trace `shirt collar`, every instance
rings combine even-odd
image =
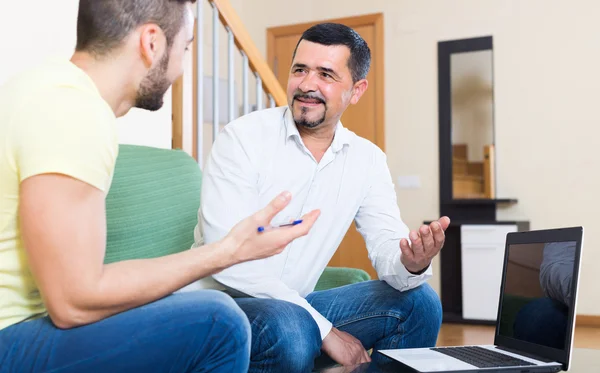
[[[343,145],[350,145],[351,141],[351,136],[352,132],[347,129],[342,125],[341,121],[337,122],[334,138],[331,147],[333,152],[337,152],[343,149]],[[297,140],[301,141],[301,137],[294,121],[293,116],[290,109],[286,108],[284,115],[284,123],[286,130],[286,140],[292,137],[296,137]]]

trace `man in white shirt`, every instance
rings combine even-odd
[[[409,233],[401,219],[385,155],[378,147],[343,127],[339,120],[348,105],[357,103],[368,86],[366,78],[370,63],[370,51],[366,43],[354,30],[340,24],[321,24],[306,30],[296,47],[287,88],[288,106],[254,112],[230,123],[215,141],[205,171],[199,220],[195,234],[198,244],[203,239],[208,243],[221,239],[237,221],[264,205],[281,190],[289,190],[294,197],[289,206],[275,217],[271,225],[284,224],[317,207],[322,213],[310,234],[293,242],[279,255],[234,266],[213,276],[213,284],[238,295],[237,302],[249,318],[253,330],[250,372],[308,372],[322,351],[338,363],[348,365],[371,361],[366,349],[373,349],[434,346],[441,322],[441,305],[438,297],[425,281],[431,276],[430,262],[443,246],[445,229],[450,225],[447,217]],[[369,255],[381,281],[371,281],[314,293],[314,286],[336,250],[353,220],[366,242]],[[374,354],[373,359],[383,359],[382,354]]]

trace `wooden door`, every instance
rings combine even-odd
[[[383,42],[383,14],[374,14],[326,21],[344,24],[356,30],[370,46],[372,58],[371,68],[367,78],[369,86],[357,105],[350,105],[342,116],[341,120],[344,126],[358,135],[371,141],[384,150],[384,95]],[[268,50],[268,63],[273,70],[282,87],[286,88],[294,50],[302,32],[320,22],[315,22],[270,28],[267,30]],[[378,278],[369,259],[363,238],[356,230],[355,224],[353,223],[336,253],[329,263],[330,266],[360,268],[368,272],[374,278]]]

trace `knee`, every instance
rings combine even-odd
[[[239,353],[249,357],[251,335],[251,331],[249,322],[247,317],[231,297],[222,292],[214,290],[201,290],[203,291],[190,292],[183,295],[180,304],[176,305],[180,312],[185,312],[188,318],[190,318],[188,325],[190,334],[195,335],[206,335],[207,327],[210,331],[207,336],[212,339],[218,338],[217,344],[233,353]]]
[[[439,330],[442,320],[442,306],[439,297],[429,284],[426,283],[412,290],[413,306],[412,312],[416,314],[429,325],[436,326]]]
[[[316,323],[309,313],[305,309],[301,309],[297,311],[294,318],[286,320],[281,318],[273,325],[273,329],[278,336],[277,341],[273,347],[281,360],[282,365],[290,368],[287,372],[304,372],[312,370],[315,358],[319,355],[321,343],[320,333]]]
[[[219,329],[219,334],[227,336],[227,344],[231,345],[233,349],[247,350],[249,355],[251,336],[251,331],[250,324],[246,315],[231,297],[219,291],[209,290],[209,299],[202,307],[209,313],[214,321],[215,327]]]
[[[190,293],[187,297],[184,308],[189,321],[184,327],[186,335],[189,337],[187,345],[196,363],[192,370],[201,369],[197,371],[212,370],[207,367],[215,367],[220,366],[223,370],[239,372],[247,370],[250,359],[251,337],[250,325],[246,315],[232,298],[222,292],[213,290],[204,290]]]
[[[256,333],[256,328],[253,337],[258,339],[263,351],[272,359],[276,360],[276,366],[284,368],[287,373],[311,371],[316,357],[320,355],[321,341],[319,328],[309,312],[303,308],[291,303],[284,302],[276,308],[262,315],[262,321],[257,320],[253,322],[261,322],[260,332]]]
[[[442,319],[442,308],[440,299],[431,286],[425,283],[414,289],[410,290],[410,295],[412,302],[412,309],[409,316],[409,322],[405,324],[405,328],[412,331],[417,336],[412,343],[417,347],[427,347],[435,345],[441,327]]]

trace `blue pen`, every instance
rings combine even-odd
[[[296,220],[290,223],[276,226],[266,226],[268,227],[260,226],[258,227],[258,231],[259,233],[263,232],[267,230],[284,227],[290,226],[294,226],[299,224],[302,223],[303,220]]]

